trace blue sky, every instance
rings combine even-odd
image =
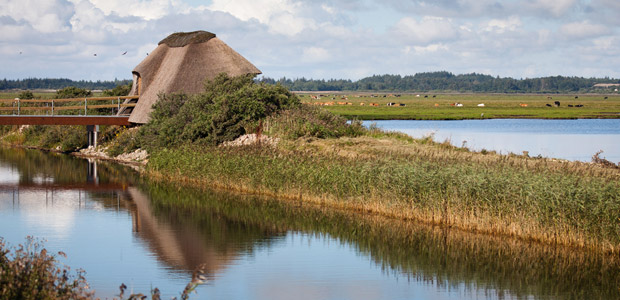
[[[620,78],[620,1],[616,0],[382,0],[210,0],[1,0],[0,5],[0,78],[12,79],[38,77],[102,80],[130,78],[132,69],[164,38],[173,32],[201,30],[210,31],[254,64],[268,77],[357,79],[376,74],[414,74],[418,72],[446,70],[458,74],[475,72],[504,77],[527,78],[554,75]]]

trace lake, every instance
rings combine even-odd
[[[431,121],[405,120],[365,121],[365,126],[374,123],[379,127],[385,130],[402,132],[417,138],[432,136],[435,141],[440,142],[448,141],[455,146],[465,146],[473,150],[480,151],[484,149],[505,154],[512,153],[521,155],[524,151],[528,151],[530,156],[538,156],[588,162],[592,160],[592,156],[599,151],[604,150],[600,157],[616,163],[620,163],[620,119],[585,119],[563,120],[519,119],[491,119],[487,120]]]
[[[118,287],[122,282],[135,292],[147,293],[156,286],[163,292],[162,299],[179,296],[195,269],[202,266],[209,280],[197,289],[192,299],[569,299],[586,297],[590,299],[616,299],[620,297],[620,263],[618,258],[482,235],[471,234],[396,220],[312,206],[299,202],[285,203],[273,199],[202,189],[192,189],[164,183],[151,182],[139,177],[132,169],[115,164],[29,150],[0,148],[0,237],[12,245],[23,243],[28,235],[44,240],[49,253],[64,251],[68,258],[58,258],[73,269],[84,268],[88,281],[98,297],[111,298],[118,294]]]

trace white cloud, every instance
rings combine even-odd
[[[588,21],[578,22],[570,23],[562,25],[560,29],[560,33],[567,37],[571,39],[577,39],[592,38],[597,37],[608,34],[610,31],[607,27],[600,24],[592,24]]]
[[[492,32],[500,34],[510,31],[516,31],[522,27],[522,23],[519,17],[515,16],[512,16],[507,19],[493,19],[487,22],[486,23],[483,28],[484,31]]]
[[[458,31],[452,23],[450,19],[446,19],[438,17],[430,17],[426,16],[419,21],[413,18],[409,17],[402,18],[394,27],[393,32],[407,43],[418,45],[426,45],[434,42],[448,40],[456,38],[458,35]]]
[[[25,21],[36,30],[43,33],[49,33],[60,32],[69,30],[69,25],[67,21],[73,13],[73,5],[67,1],[63,0],[7,0],[0,2],[0,15],[4,14],[13,18],[17,21]]]
[[[123,17],[130,16],[134,16],[142,18],[146,20],[151,20],[158,19],[168,14],[188,9],[188,6],[177,0],[71,0],[72,2],[77,3],[82,1],[86,1],[92,3],[97,8],[107,15],[117,15]]]
[[[231,1],[223,0],[214,0],[212,4],[208,8],[215,11],[221,11],[226,12],[244,21],[255,19],[261,23],[267,25],[272,33],[294,36],[307,28],[314,28],[316,25],[313,19],[305,17],[303,12],[301,3],[290,0],[266,0],[262,1],[246,0]]]
[[[570,12],[571,9],[575,9],[578,3],[578,0],[555,0],[551,1],[547,0],[526,0],[524,4],[527,7],[533,10],[537,10],[549,13],[556,17],[562,16]]]
[[[322,62],[327,60],[331,57],[328,50],[325,49],[320,47],[308,47],[303,50],[303,56],[302,54],[303,61],[309,63],[313,63]]]

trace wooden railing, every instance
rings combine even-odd
[[[102,97],[59,99],[0,99],[0,111],[12,111],[14,115],[22,115],[22,111],[44,111],[53,115],[58,111],[67,110],[84,110],[84,115],[88,115],[88,109],[109,108],[115,108],[119,110],[125,107],[135,107],[137,103],[123,104],[121,102],[127,99],[138,99],[140,96],[115,96],[111,97]],[[46,103],[46,106],[29,106],[31,103]],[[111,104],[92,104],[95,103],[100,103],[103,101],[111,101]],[[10,104],[10,106],[5,106],[5,104]],[[76,103],[82,103],[77,106]]]

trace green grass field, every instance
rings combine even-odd
[[[318,103],[335,102],[330,106],[324,106],[328,111],[350,119],[379,120],[397,119],[430,120],[487,119],[498,118],[534,118],[557,119],[596,118],[620,118],[620,95],[557,95],[523,94],[421,94],[403,94],[399,97],[388,93],[317,93],[298,92],[297,94],[304,103]],[[56,94],[52,92],[34,92],[35,97],[41,99],[50,99]],[[0,99],[12,99],[17,98],[18,92],[0,92]],[[386,106],[390,102],[406,104],[404,106]],[[353,105],[338,105],[337,102],[349,102]],[[560,101],[560,107],[554,107],[554,101]],[[462,103],[462,107],[451,106],[455,103]],[[319,99],[312,99],[311,95],[317,96],[322,95]],[[369,106],[370,103],[376,103],[380,106]],[[569,107],[580,104],[584,107]],[[101,93],[93,93],[94,98]],[[477,107],[483,103],[485,107]],[[519,106],[527,103],[527,107]],[[547,107],[546,103],[553,106]]]
[[[418,94],[403,94],[399,97],[391,94],[365,94],[359,93],[343,94],[323,93],[321,98],[319,93],[300,93],[297,94],[304,103],[318,103],[335,102],[335,105],[323,106],[330,112],[352,119],[376,120],[389,119],[439,120],[470,119],[511,118],[534,118],[557,119],[593,118],[620,118],[620,95],[551,95],[529,94]],[[386,106],[390,102],[406,104],[404,106]],[[337,102],[348,102],[352,105],[338,105]],[[560,107],[553,106],[555,101],[560,101]],[[463,107],[451,106],[456,103],[462,103]],[[370,103],[376,103],[380,106],[369,106]],[[314,99],[310,96],[316,96],[321,99]],[[484,104],[484,107],[478,107],[477,104]],[[528,104],[524,108],[519,104]],[[583,107],[573,107],[576,105],[583,105]],[[546,104],[553,105],[549,108]]]
[[[34,95],[35,99],[51,99],[56,95],[56,91],[42,91],[34,90],[36,91],[32,91]],[[13,99],[17,98],[20,93],[21,92],[9,91],[0,91],[0,99]],[[102,91],[97,91],[92,93],[92,97],[98,97],[102,95]]]

